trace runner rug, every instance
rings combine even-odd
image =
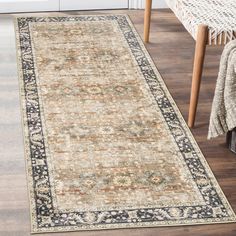
[[[25,146],[32,225],[32,232],[51,232],[141,227],[188,225],[233,222],[235,215],[212,173],[209,167],[151,59],[128,17],[124,15],[103,15],[97,16],[42,17],[21,17],[16,19],[16,31],[21,98]]]

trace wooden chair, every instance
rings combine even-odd
[[[189,112],[188,123],[189,127],[193,127],[194,125],[200,88],[202,74],[204,61],[205,51],[207,45],[223,45],[236,38],[236,0],[166,0],[167,4],[187,30],[196,41],[194,63],[193,70],[191,94]],[[144,23],[144,41],[149,43],[149,38],[151,14],[152,0],[146,0]]]

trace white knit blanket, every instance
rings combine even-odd
[[[213,138],[223,134],[236,127],[236,40],[233,40],[225,46],[221,59],[219,73],[216,86],[215,92],[210,119],[210,123],[209,127],[208,138]]]

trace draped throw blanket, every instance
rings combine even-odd
[[[208,138],[213,138],[223,134],[231,130],[236,127],[236,39],[226,45],[221,58],[219,74],[218,76],[214,98],[212,108],[210,119],[210,123],[209,127]]]

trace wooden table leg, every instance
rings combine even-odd
[[[197,36],[195,52],[194,63],[193,72],[192,83],[191,94],[189,111],[188,124],[191,129],[194,125],[197,107],[198,100],[200,88],[202,74],[206,47],[208,35],[208,27],[205,25],[199,25],[198,28],[198,32]]]
[[[147,43],[149,42],[150,27],[151,13],[152,4],[152,0],[146,0],[145,12],[144,21],[144,42]]]

